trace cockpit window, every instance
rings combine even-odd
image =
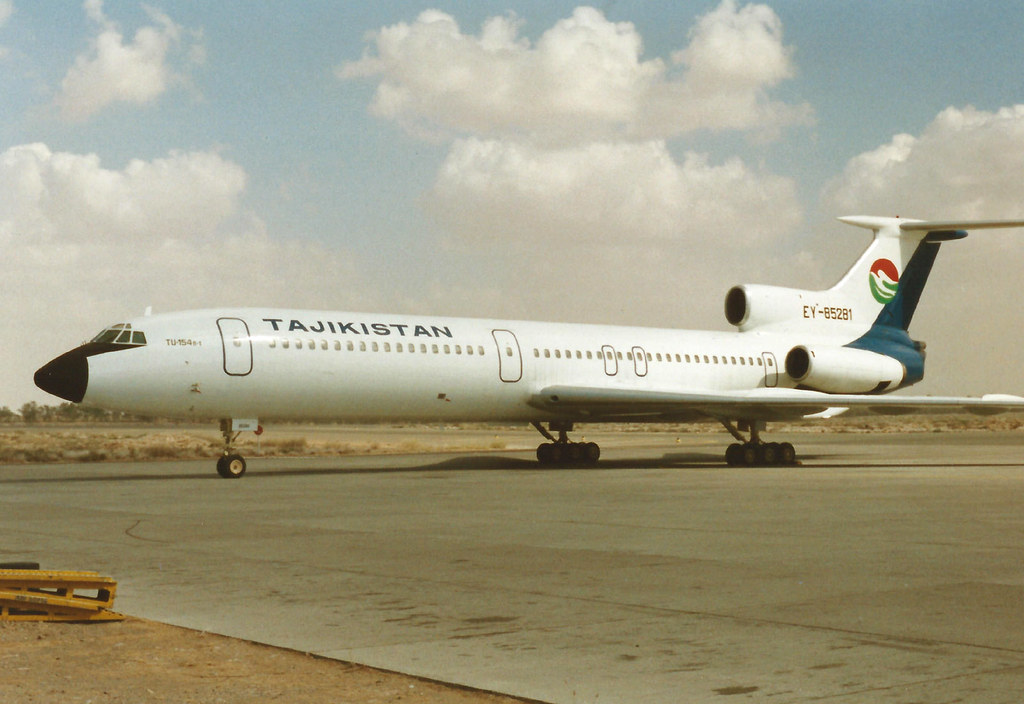
[[[134,347],[146,345],[146,338],[144,332],[137,330],[133,331],[130,324],[119,323],[105,329],[90,341],[94,343],[111,344],[122,345],[126,347]]]

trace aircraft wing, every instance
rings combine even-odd
[[[535,408],[579,421],[596,421],[685,422],[703,419],[781,421],[835,415],[851,408],[858,408],[872,413],[892,415],[927,412],[968,412],[981,415],[991,415],[1010,412],[1024,412],[1024,397],[1000,394],[978,397],[886,396],[835,394],[789,388],[765,388],[747,391],[679,392],[563,386],[552,386],[543,389],[529,400]]]

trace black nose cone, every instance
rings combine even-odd
[[[35,372],[34,381],[37,387],[53,395],[75,403],[81,402],[85,395],[88,384],[88,364],[86,351],[81,348],[76,348],[54,359]]]

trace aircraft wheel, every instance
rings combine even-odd
[[[779,445],[779,450],[780,464],[787,465],[796,465],[796,454],[794,446],[790,443],[784,442]]]
[[[762,455],[760,446],[754,443],[747,443],[740,446],[740,452],[736,454],[740,459],[740,464],[746,466],[756,466],[762,463]]]
[[[737,466],[742,464],[743,460],[741,455],[743,446],[738,443],[732,443],[727,448],[725,455],[726,461],[729,466]]]
[[[601,453],[600,448],[596,443],[588,442],[581,445],[583,463],[588,466],[593,466],[597,464]]]
[[[542,465],[547,465],[551,464],[551,443],[544,443],[537,446],[536,455],[538,462]]]
[[[221,477],[229,479],[239,478],[245,474],[247,468],[245,459],[241,456],[236,454],[221,456],[217,462],[217,472]]]
[[[765,444],[761,447],[762,463],[767,466],[779,464],[781,452],[779,444],[774,442]]]
[[[581,443],[572,442],[565,445],[563,451],[563,462],[568,465],[575,465],[581,463],[583,456],[583,448]]]

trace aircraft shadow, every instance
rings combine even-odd
[[[284,477],[368,474],[409,474],[439,472],[476,472],[487,471],[564,473],[571,471],[597,473],[608,471],[680,468],[694,470],[732,471],[746,469],[728,467],[719,453],[684,452],[650,457],[603,459],[594,467],[555,467],[541,466],[534,459],[497,454],[459,455],[420,464],[383,466],[381,457],[366,458],[368,463],[362,464],[355,458],[345,458],[353,464],[330,467],[302,467],[289,458],[254,459],[242,481],[258,481]],[[196,480],[224,481],[217,475],[211,459],[208,471],[173,471],[181,462],[160,462],[159,466],[168,468],[160,473],[131,471],[94,474],[5,478],[0,466],[0,485],[21,485],[108,482],[142,482]],[[796,470],[813,468],[850,469],[881,466],[833,454],[809,454],[800,456],[797,466],[748,469]],[[974,463],[952,462],[901,465],[897,462],[888,466],[913,468],[934,467],[995,467],[1020,466],[1017,462]],[[96,468],[96,464],[78,465],[85,468]],[[187,461],[193,467],[197,462]]]

